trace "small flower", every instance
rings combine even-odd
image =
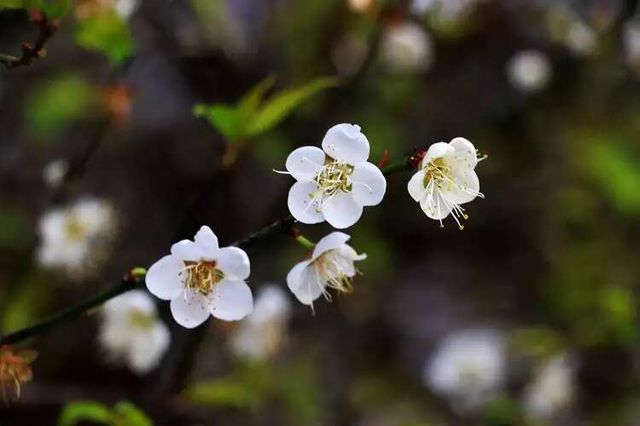
[[[39,224],[39,231],[41,239],[36,258],[43,267],[64,269],[72,275],[82,276],[90,273],[103,261],[107,254],[106,248],[114,235],[116,214],[110,204],[102,200],[90,198],[84,198],[69,206],[55,208],[45,213],[41,218]]]
[[[451,400],[455,409],[466,411],[480,407],[493,398],[504,384],[506,366],[505,339],[499,331],[491,329],[472,329],[460,331],[448,336],[439,344],[435,352],[425,365],[424,372],[424,383],[435,392]]]
[[[124,361],[134,372],[144,374],[157,366],[169,346],[170,340],[170,334],[166,325],[158,318],[155,305],[152,298],[144,290],[133,290],[107,302],[102,309],[102,316],[103,320],[100,329],[99,340],[111,359]]]
[[[640,21],[636,19],[632,19],[624,24],[622,32],[622,37],[626,61],[634,73],[640,74]]]
[[[287,275],[287,283],[289,288],[301,303],[308,305],[312,305],[314,301],[322,295],[329,301],[331,297],[327,290],[327,286],[340,292],[349,293],[353,291],[352,280],[358,272],[353,262],[366,259],[366,254],[358,254],[352,247],[346,244],[350,236],[341,232],[333,232],[320,240],[315,246],[310,259],[296,264]]]
[[[340,229],[349,227],[356,223],[362,214],[364,206],[374,206],[381,202],[386,190],[386,181],[382,173],[374,164],[367,162],[370,148],[368,140],[357,125],[347,124],[339,124],[329,129],[322,142],[322,149],[311,146],[304,146],[293,151],[286,160],[286,169],[297,181],[289,191],[288,206],[291,213],[299,222],[313,224],[326,221],[334,227]]]
[[[172,245],[171,254],[163,257],[150,267],[146,276],[146,283],[150,292],[161,299],[171,301],[170,306],[172,314],[177,323],[186,328],[193,328],[199,326],[211,315],[224,321],[234,321],[242,319],[253,311],[253,300],[250,288],[245,281],[250,276],[250,263],[247,254],[238,247],[219,248],[217,237],[208,226],[202,226],[195,236],[194,241],[184,240]]]
[[[422,209],[429,218],[440,221],[442,227],[442,221],[451,213],[461,230],[463,227],[459,219],[467,217],[461,204],[467,203],[478,197],[485,197],[479,191],[480,187],[478,177],[474,170],[479,160],[477,151],[471,142],[466,139],[459,137],[454,139],[449,143],[439,142],[431,145],[424,156],[419,170],[410,180],[408,184],[409,193],[415,201],[419,202]]]
[[[542,364],[535,373],[534,380],[524,389],[524,408],[525,412],[529,417],[540,420],[547,420],[559,414],[570,406],[573,400],[575,389],[574,377],[575,371],[575,364],[574,359],[567,354],[562,354],[553,357]]]
[[[551,72],[551,63],[546,54],[540,51],[534,50],[525,50],[518,53],[511,58],[507,65],[507,71],[508,79],[515,88],[523,92],[528,93],[538,92],[546,86],[550,78]]]
[[[596,32],[588,25],[580,20],[576,19],[571,22],[567,30],[566,39],[566,45],[576,56],[590,56],[597,52],[598,48],[598,40]]]
[[[60,186],[63,182],[64,178],[68,171],[69,165],[67,161],[62,159],[58,159],[50,162],[44,167],[43,172],[43,179],[47,186],[51,188],[56,188]]]
[[[244,319],[230,340],[230,346],[233,352],[240,357],[254,359],[266,359],[276,354],[284,339],[286,324],[291,314],[291,302],[280,286],[271,284],[261,289],[257,295],[253,313]]]
[[[14,353],[10,347],[5,345],[0,347],[0,386],[2,389],[2,395],[5,402],[14,399],[20,399],[21,385],[32,380],[32,376],[31,363],[37,358],[37,351],[26,350]]]
[[[433,61],[433,44],[427,32],[419,25],[410,21],[407,21],[400,24],[391,25],[386,31],[382,41],[381,52],[381,57],[384,63],[391,72],[400,73],[418,73],[427,70]]]

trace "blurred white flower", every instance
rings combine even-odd
[[[367,161],[370,149],[368,140],[357,125],[347,124],[338,124],[329,129],[322,142],[322,149],[312,146],[304,146],[293,151],[286,160],[287,173],[292,175],[297,181],[290,189],[288,197],[288,207],[295,219],[303,223],[312,224],[326,221],[334,227],[340,229],[350,227],[358,221],[362,214],[364,206],[374,206],[381,202],[386,190],[386,181],[380,169]]]
[[[510,82],[515,88],[523,92],[530,93],[538,92],[546,86],[551,76],[551,63],[547,55],[540,51],[534,50],[525,50],[519,52],[510,59],[507,65],[507,75]]]
[[[108,202],[102,200],[90,198],[85,198],[77,201],[72,205],[54,208],[44,213],[39,222],[40,243],[37,252],[37,260],[43,267],[65,269],[68,273],[80,276],[90,273],[104,258],[107,254],[108,243],[112,240],[116,225],[116,216],[114,210]]]
[[[253,312],[253,300],[250,288],[245,281],[250,276],[250,263],[247,254],[238,247],[219,248],[218,239],[209,226],[202,226],[195,236],[194,241],[184,240],[172,245],[171,254],[163,257],[150,267],[146,276],[146,284],[150,292],[160,299],[171,301],[170,306],[172,314],[177,323],[186,328],[193,328],[199,326],[211,315],[221,320],[230,321],[239,320]]]
[[[310,259],[301,262],[295,265],[287,275],[287,283],[289,288],[300,302],[307,305],[312,305],[314,301],[322,295],[328,300],[332,298],[326,287],[342,292],[349,293],[353,291],[352,282],[353,278],[358,272],[353,262],[366,259],[366,254],[358,254],[352,247],[346,244],[350,236],[341,232],[332,232],[320,240],[315,246]]]
[[[121,17],[125,19],[129,19],[136,11],[140,4],[140,0],[115,0],[115,10]]]
[[[497,330],[491,329],[470,329],[453,333],[440,342],[435,352],[424,366],[424,383],[434,392],[449,399],[455,409],[462,411],[466,411],[479,408],[496,396],[505,383],[507,362],[506,355],[506,344],[503,334]]]
[[[451,214],[461,229],[463,228],[460,218],[467,218],[462,205],[471,201],[478,197],[484,197],[480,190],[479,180],[474,170],[479,160],[477,151],[471,142],[466,139],[458,137],[447,143],[441,142],[435,143],[429,147],[421,163],[419,171],[408,181],[408,191],[412,198],[419,203],[421,208],[429,218],[440,221],[442,226],[442,220]]]
[[[255,300],[254,311],[242,321],[230,340],[230,346],[233,352],[240,357],[256,359],[266,359],[277,353],[284,339],[286,326],[291,313],[291,302],[280,286],[271,284],[262,288],[258,293]]]
[[[640,20],[630,20],[624,24],[622,34],[625,57],[627,63],[635,73],[640,74]]]
[[[338,41],[331,51],[331,60],[340,76],[350,76],[354,74],[361,65],[366,55],[367,49],[367,43],[363,38],[353,35],[348,35],[338,40]]]
[[[43,179],[46,185],[52,188],[56,188],[60,186],[63,182],[64,177],[68,171],[69,165],[67,161],[63,159],[57,159],[48,163],[43,169]]]
[[[576,55],[581,56],[590,56],[597,52],[598,46],[598,40],[596,32],[593,29],[583,22],[579,20],[573,20],[568,27],[565,39],[566,46]]]
[[[132,16],[140,5],[140,0],[78,0],[74,10],[75,14],[78,19],[87,19],[102,14],[114,11],[122,18],[126,20]]]
[[[429,35],[420,25],[410,21],[406,21],[402,23],[390,25],[386,30],[381,43],[381,58],[383,62],[390,71],[396,73],[419,73],[427,70],[433,61],[433,44]]]
[[[532,418],[540,420],[547,420],[559,414],[570,406],[573,400],[575,388],[574,382],[575,364],[573,359],[568,354],[562,354],[549,359],[540,366],[535,373],[534,379],[526,388],[524,392],[523,403],[525,413]]]
[[[469,11],[471,7],[472,7],[481,0],[413,0],[411,3],[411,12],[415,14],[420,15],[431,12],[440,14],[444,17],[451,20],[456,20]]]
[[[144,374],[157,366],[169,346],[170,340],[170,334],[165,324],[158,318],[153,300],[144,290],[133,290],[109,301],[102,307],[102,321],[99,334],[99,341],[111,360],[125,362],[135,373]]]
[[[377,0],[347,0],[347,3],[350,9],[356,12],[364,12],[368,10],[373,6],[376,1]]]

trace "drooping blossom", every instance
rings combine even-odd
[[[381,47],[381,59],[388,70],[394,73],[419,73],[427,70],[433,61],[434,51],[433,44],[429,35],[419,24],[410,21],[406,21],[399,24],[392,24],[386,30],[383,37]]]
[[[312,146],[304,146],[293,151],[286,160],[287,173],[292,175],[297,181],[290,189],[288,197],[288,207],[295,219],[303,223],[312,224],[326,221],[334,227],[340,229],[350,227],[358,221],[362,214],[364,206],[373,206],[382,202],[386,189],[386,181],[380,169],[367,161],[370,149],[368,140],[357,125],[347,124],[338,124],[329,129],[322,142],[322,149]]]
[[[253,299],[251,291],[245,280],[250,276],[250,263],[247,254],[239,248],[235,247],[220,248],[217,237],[208,226],[202,226],[195,236],[194,241],[184,240],[172,245],[170,254],[163,257],[150,267],[146,276],[146,284],[150,292],[160,299],[169,300],[172,314],[177,323],[186,328],[194,328],[203,323],[211,315],[224,321],[234,321],[242,319],[253,311]]]
[[[31,364],[37,357],[37,352],[32,350],[26,350],[14,352],[9,345],[0,346],[0,387],[2,391],[2,397],[5,402],[20,398],[22,385],[32,380],[33,375],[32,373]]]
[[[125,363],[135,372],[139,374],[145,374],[157,366],[168,348],[170,343],[170,334],[168,328],[158,317],[153,299],[144,290],[132,290],[105,303],[102,310],[102,321],[99,334],[99,341],[110,359]]]
[[[332,298],[327,289],[333,289],[339,292],[348,293],[353,291],[352,281],[358,272],[353,262],[366,259],[366,254],[359,254],[350,246],[346,244],[350,236],[341,232],[332,232],[320,240],[315,246],[310,258],[295,265],[287,275],[287,283],[289,288],[300,302],[307,305],[311,304],[323,294],[328,301]]]
[[[420,203],[420,207],[429,218],[440,221],[442,226],[442,220],[451,214],[461,229],[463,228],[460,219],[467,217],[462,205],[471,201],[478,197],[484,197],[480,190],[479,179],[475,172],[475,168],[479,160],[477,151],[471,142],[466,139],[459,137],[454,139],[449,143],[439,142],[431,145],[424,156],[418,171],[408,182],[408,192],[415,201]]]
[[[37,251],[37,260],[44,267],[64,270],[73,276],[81,276],[92,273],[97,266],[102,262],[108,253],[107,249],[114,236],[116,227],[116,214],[111,205],[106,201],[93,198],[83,198],[70,205],[54,208],[44,213],[39,222],[40,242]]]
[[[507,361],[506,354],[506,343],[502,333],[494,329],[469,329],[453,333],[440,342],[432,355],[427,361],[424,368],[424,382],[432,391],[448,399],[454,408],[460,411],[467,411],[479,408],[496,396],[501,389],[505,382]]]
[[[230,349],[238,356],[251,359],[267,359],[276,354],[284,341],[287,323],[291,313],[291,303],[287,295],[279,285],[269,284],[261,289],[257,294],[254,306],[254,311],[241,322],[238,328],[230,338]]]

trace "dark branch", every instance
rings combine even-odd
[[[28,66],[32,64],[34,60],[44,56],[46,43],[51,38],[58,28],[57,23],[50,21],[43,12],[35,10],[31,14],[31,21],[37,26],[39,31],[37,39],[34,44],[26,43],[22,44],[22,52],[20,56],[15,56],[4,54],[0,54],[0,62],[8,69],[13,69],[22,66]]]

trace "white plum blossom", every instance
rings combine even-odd
[[[104,258],[107,253],[106,248],[113,237],[115,229],[116,215],[111,205],[107,201],[91,198],[83,198],[68,206],[57,207],[45,212],[39,221],[40,242],[37,251],[37,260],[43,267],[62,269],[73,275],[85,275],[91,272]]]
[[[312,306],[314,301],[323,294],[328,301],[332,297],[326,289],[330,288],[342,292],[349,293],[353,291],[352,280],[358,272],[353,262],[366,259],[366,254],[359,254],[350,246],[346,244],[350,236],[341,232],[333,232],[322,238],[315,246],[310,259],[300,262],[293,267],[287,276],[287,283],[289,288],[301,303]]]
[[[67,161],[63,159],[58,159],[50,162],[43,168],[43,179],[47,186],[52,188],[56,188],[60,186],[63,182],[64,178],[68,171],[69,165]]]
[[[362,215],[364,206],[373,206],[382,202],[386,189],[386,180],[378,167],[367,161],[370,149],[368,140],[357,125],[347,124],[338,124],[329,129],[322,142],[322,149],[312,146],[299,147],[289,155],[286,161],[286,169],[297,181],[290,189],[288,197],[288,207],[293,217],[302,223],[313,224],[326,221],[335,228],[341,229],[349,227],[356,223]]]
[[[575,361],[569,354],[560,354],[549,359],[539,366],[535,373],[533,381],[524,390],[523,404],[525,412],[529,417],[540,420],[548,420],[560,414],[570,406],[573,400],[575,391]]]
[[[640,74],[640,20],[634,19],[625,23],[623,27],[622,36],[626,62],[636,74]]]
[[[291,302],[280,286],[273,284],[269,284],[261,289],[256,296],[253,313],[242,320],[238,328],[232,336],[229,342],[231,350],[240,357],[252,359],[267,359],[276,353],[284,340],[287,322],[291,313]]]
[[[468,329],[456,332],[448,336],[439,344],[434,353],[425,365],[423,375],[425,384],[434,392],[449,399],[455,409],[462,411],[473,410],[479,408],[496,396],[504,384],[506,377],[506,369],[507,363],[505,338],[500,331],[493,329]]]
[[[462,205],[469,202],[478,197],[484,197],[480,190],[479,179],[474,170],[479,160],[477,151],[471,142],[466,139],[459,137],[454,139],[450,143],[440,142],[432,144],[426,152],[417,173],[408,181],[408,191],[412,198],[417,202],[428,217],[435,220],[439,220],[442,226],[442,220],[451,214],[461,229],[463,228],[459,218],[467,218]]]
[[[110,359],[124,362],[135,372],[139,374],[145,374],[157,366],[168,348],[170,343],[170,334],[168,328],[158,317],[153,299],[144,290],[133,290],[106,302],[102,309],[102,321],[99,333],[99,341]]]
[[[224,321],[234,321],[242,319],[253,311],[253,300],[251,291],[245,280],[250,276],[250,263],[247,254],[239,248],[235,247],[220,248],[217,237],[208,226],[202,226],[195,236],[194,241],[183,240],[172,245],[170,254],[163,257],[151,266],[146,275],[146,284],[150,292],[162,300],[169,300],[172,314],[177,323],[186,328],[194,328],[203,323],[211,315]]]
[[[588,25],[580,20],[577,19],[572,21],[567,30],[565,43],[570,50],[577,56],[590,56],[597,52],[598,48],[598,38],[596,32]]]
[[[536,50],[525,50],[519,52],[510,59],[507,65],[507,75],[510,82],[515,88],[523,92],[528,93],[538,92],[546,86],[551,76],[551,63],[547,55],[540,51]]]
[[[390,25],[385,32],[382,40],[381,51],[381,58],[384,64],[391,72],[398,73],[419,73],[427,70],[433,61],[433,44],[429,35],[419,24],[409,21],[402,22],[404,23]]]

